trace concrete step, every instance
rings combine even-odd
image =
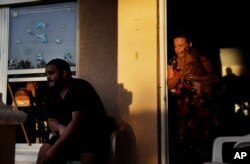
[[[15,164],[35,164],[37,159],[38,152],[42,144],[33,144],[29,145],[25,143],[17,143],[15,148]]]
[[[37,156],[40,148],[42,144],[32,144],[29,146],[28,144],[24,143],[17,143],[15,149],[15,164],[36,164]],[[67,164],[81,164],[81,162],[79,161],[68,161]]]

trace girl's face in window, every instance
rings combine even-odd
[[[177,56],[178,57],[184,57],[184,49],[188,46],[192,46],[192,43],[188,43],[186,39],[187,38],[182,37],[178,37],[174,39],[174,49]]]

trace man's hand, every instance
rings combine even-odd
[[[55,160],[58,152],[57,152],[56,148],[53,147],[55,146],[51,147],[51,149],[49,149],[46,153],[44,157],[44,159],[42,159],[42,163],[45,164],[55,164]]]
[[[50,128],[52,132],[56,132],[57,133],[58,132],[60,136],[63,134],[66,128],[66,127],[58,122],[57,119],[53,118],[49,118],[48,121],[49,128]]]

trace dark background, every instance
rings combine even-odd
[[[249,46],[250,42],[250,38],[248,38],[250,35],[250,9],[248,4],[246,0],[206,0],[167,0],[167,21],[168,39],[170,39],[171,35],[175,30],[179,28],[186,29],[192,32],[194,36],[198,43],[197,44],[222,48],[233,47],[240,47],[245,48]]]

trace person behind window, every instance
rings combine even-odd
[[[168,60],[167,67],[166,83],[168,88],[174,96],[174,100],[176,104],[171,106],[176,108],[170,110],[177,115],[169,116],[176,118],[173,123],[169,123],[174,125],[178,129],[175,129],[176,137],[172,138],[175,144],[173,147],[178,148],[174,158],[176,158],[175,163],[183,163],[181,164],[190,163],[201,164],[206,161],[210,161],[212,149],[211,149],[213,140],[218,134],[220,123],[214,101],[210,94],[200,94],[201,87],[207,87],[206,92],[210,93],[209,89],[213,89],[209,86],[218,82],[219,78],[215,72],[213,66],[206,56],[199,54],[199,51],[193,56],[188,57],[195,57],[196,62],[200,62],[203,67],[195,67],[194,65],[190,65],[190,61],[185,53],[186,49],[191,49],[193,45],[191,38],[184,30],[178,30],[173,37],[175,55]],[[194,73],[203,69],[205,73]],[[198,82],[200,87],[195,86]]]
[[[231,67],[227,67],[226,70],[226,75],[222,77],[221,81],[222,91],[222,101],[224,118],[223,122],[224,132],[225,135],[242,135],[246,132],[242,133],[242,127],[246,128],[244,126],[244,122],[241,116],[243,115],[238,115],[235,110],[235,105],[238,104],[242,107],[242,105],[241,105],[244,101],[244,97],[242,93],[243,93],[246,88],[241,88],[243,85],[240,80],[239,76],[235,75],[233,72]],[[239,118],[236,116],[240,116]],[[243,117],[244,119],[244,114]]]
[[[65,60],[59,59],[52,59],[45,67],[49,89],[46,102],[48,122],[48,126],[50,133],[47,140],[40,149],[37,160],[37,164],[62,164],[70,161],[81,160],[82,164],[105,164],[108,160],[111,149],[110,136],[115,127],[115,123],[111,118],[107,116],[101,100],[97,93],[91,84],[85,80],[71,77],[71,72],[69,64]]]

